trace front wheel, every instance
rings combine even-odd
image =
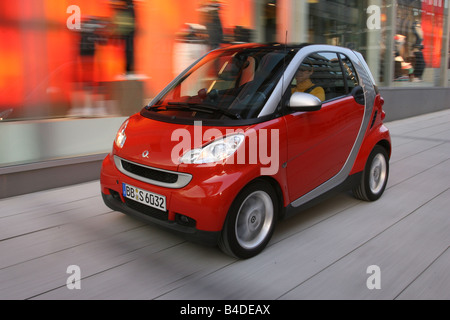
[[[277,218],[278,210],[278,202],[276,194],[270,184],[264,181],[258,180],[244,188],[241,193],[237,196],[229,210],[219,242],[219,247],[226,253],[235,257],[244,259],[252,257],[260,253],[266,246],[272,236]]]
[[[360,182],[353,190],[354,195],[361,200],[370,201],[374,201],[380,198],[386,188],[389,172],[389,158],[386,149],[378,145],[377,144],[370,154],[361,178]]]

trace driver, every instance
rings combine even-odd
[[[296,82],[296,86],[292,89],[292,93],[297,92],[302,92],[309,93],[316,96],[323,102],[325,99],[325,92],[323,88],[313,83],[310,78],[314,71],[312,66],[307,64],[302,63],[300,67],[297,71],[295,75]]]

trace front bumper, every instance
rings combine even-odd
[[[130,207],[120,200],[120,195],[118,198],[118,194],[106,194],[102,193],[103,200],[106,205],[113,210],[121,212],[134,217],[147,223],[155,224],[163,227],[177,234],[190,241],[212,246],[216,245],[220,232],[212,232],[199,230],[192,226],[186,225],[180,220],[176,219],[172,221],[157,218],[141,212]]]

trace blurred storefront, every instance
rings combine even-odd
[[[134,44],[132,76],[127,68],[125,41],[116,9],[128,1],[112,0],[23,0],[0,3],[0,33],[2,37],[0,52],[0,111],[13,119],[47,118],[78,114],[78,109],[89,105],[97,108],[83,116],[120,114],[122,109],[111,103],[118,100],[117,90],[132,90],[133,86],[117,85],[116,81],[137,80],[143,84],[141,99],[147,100],[162,89],[175,75],[213,47],[208,44],[207,16],[215,8],[220,17],[222,29],[221,45],[243,42],[298,42],[323,43],[344,46],[358,50],[365,55],[380,87],[448,87],[448,0],[226,0],[218,1],[196,0],[133,0],[135,18],[132,22]],[[82,42],[91,41],[92,51],[81,49]],[[87,91],[91,94],[87,97],[81,95]]]
[[[0,3],[0,32],[2,40],[0,44],[0,112],[13,109],[9,114],[9,119],[29,119],[59,117],[67,115],[80,115],[70,110],[80,105],[91,104],[94,108],[92,114],[86,113],[81,115],[106,115],[116,112],[108,103],[116,97],[111,96],[110,82],[129,80],[138,80],[144,83],[142,98],[147,99],[163,88],[174,76],[174,71],[181,67],[182,59],[178,59],[177,44],[181,41],[193,41],[182,34],[187,24],[205,25],[204,17],[207,13],[209,3],[221,3],[217,1],[141,0],[128,1],[112,0],[20,0]],[[224,31],[224,41],[234,41],[228,37],[238,27],[249,29],[253,26],[253,0],[227,0],[220,8],[220,16]],[[120,13],[122,8],[127,6],[127,2],[133,3],[135,18],[130,21],[134,39],[133,66],[132,73],[127,66],[125,40],[126,25],[123,21],[131,18]],[[207,47],[196,50],[192,54],[198,57],[206,53]],[[91,93],[91,97],[82,97],[82,91]],[[206,38],[200,38],[201,42],[206,43]]]
[[[280,11],[277,18],[285,21],[286,26],[280,30],[279,42],[285,37],[283,29],[289,30],[288,40],[301,42],[324,43],[351,48],[361,52],[366,58],[379,85],[386,87],[405,87],[418,86],[443,87],[448,86],[448,78],[441,77],[448,68],[448,1],[442,0],[366,0],[362,1],[350,0],[306,0],[302,1],[288,0],[277,0],[277,6]]]
[[[449,78],[449,0],[156,0],[22,0],[0,2],[0,147],[0,167],[108,152],[114,133],[123,118],[139,110],[180,72],[212,48],[244,42],[319,43],[343,46],[358,50],[364,55],[385,98],[389,119],[448,108],[450,99]],[[95,140],[96,131],[101,138]]]

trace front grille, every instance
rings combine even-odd
[[[156,170],[148,167],[144,167],[127,161],[122,159],[121,161],[123,169],[136,175],[149,179],[165,183],[169,183],[171,184],[176,183],[178,179],[178,175],[170,172]]]
[[[114,155],[114,162],[118,170],[124,174],[130,177],[135,179],[146,183],[168,188],[175,189],[182,188],[186,186],[192,179],[192,175],[187,173],[183,173],[174,171],[170,171],[148,166],[130,161],[124,159]]]
[[[148,206],[135,201],[127,198],[125,198],[125,204],[129,207],[141,213],[151,217],[154,218],[161,220],[168,220],[168,215],[167,211],[162,211]]]

